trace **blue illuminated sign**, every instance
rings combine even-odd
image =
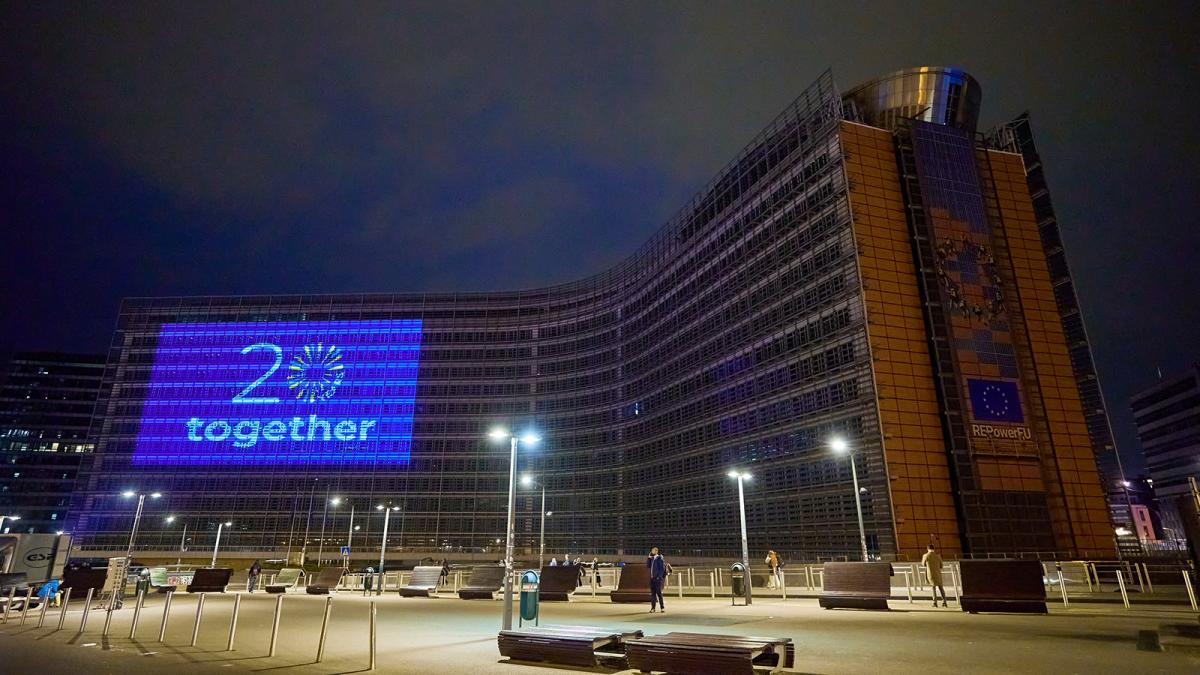
[[[421,320],[336,321],[236,323],[178,323],[161,325],[133,459],[134,464],[249,464],[357,462],[403,464],[409,460],[421,332]]]

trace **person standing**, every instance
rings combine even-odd
[[[262,570],[260,561],[256,559],[248,570],[247,589],[248,593],[253,593]]]
[[[650,613],[656,612],[655,603],[657,599],[658,611],[666,612],[663,600],[663,588],[667,574],[667,564],[664,558],[659,552],[658,547],[653,547],[647,558],[646,565],[650,571]]]
[[[548,566],[558,566],[558,562],[556,558],[557,557],[552,557],[551,561],[550,561]]]
[[[777,553],[773,550],[769,550],[765,560],[770,572],[768,579],[768,589],[777,588],[782,588],[781,569],[781,565]]]
[[[945,590],[944,590],[942,573],[943,561],[933,544],[929,544],[927,552],[922,557],[921,563],[926,566],[927,573],[927,577],[931,586],[933,597],[933,606],[937,608],[937,593],[940,589],[943,607],[948,607]]]

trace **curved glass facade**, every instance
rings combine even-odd
[[[676,554],[734,555],[739,547],[735,485],[724,474],[735,465],[755,473],[747,504],[753,539],[799,558],[851,554],[859,549],[848,461],[828,453],[827,439],[838,432],[854,444],[871,549],[890,556],[894,547],[839,137],[840,97],[828,72],[765,129],[719,177],[623,265],[574,284],[510,293],[172,298],[126,300],[122,309],[100,406],[99,451],[78,495],[78,531],[85,546],[120,548],[128,539],[130,508],[118,493],[131,486],[162,490],[166,497],[153,507],[191,522],[198,547],[222,520],[236,521],[221,545],[246,550],[300,549],[307,529],[311,557],[324,520],[327,551],[344,541],[349,521],[345,503],[354,502],[360,528],[381,531],[372,506],[388,499],[402,508],[393,517],[388,541],[392,548],[487,552],[503,537],[509,449],[489,443],[485,433],[493,424],[536,428],[545,441],[520,453],[518,471],[534,473],[547,487],[546,551],[636,555],[654,544]],[[163,325],[365,321],[420,320],[422,328],[409,461],[405,464],[346,462],[337,465],[257,462],[243,466],[189,461],[183,469],[134,462]],[[537,507],[528,490],[519,494],[518,548],[536,547]],[[138,544],[170,546],[173,532],[146,517]],[[327,515],[326,492],[347,501]]]
[[[264,558],[335,552],[346,540],[354,508],[354,550],[378,549],[383,522],[375,507],[390,504],[389,559],[502,555],[510,449],[487,439],[491,426],[537,430],[542,443],[520,450],[517,469],[546,488],[546,555],[638,556],[654,545],[677,557],[733,557],[741,553],[736,484],[725,475],[734,467],[752,473],[745,501],[750,546],[798,561],[860,556],[850,460],[858,473],[867,548],[875,557],[913,559],[934,541],[949,555],[1044,552],[1103,557],[1112,537],[1077,394],[1058,380],[1070,368],[1065,338],[1044,316],[1054,297],[1019,156],[986,149],[974,133],[980,97],[976,81],[954,69],[924,68],[893,74],[840,95],[827,71],[639,251],[611,270],[574,283],[519,292],[130,299],[123,304],[92,429],[98,448],[76,489],[71,528],[84,550],[122,551],[128,541],[133,505],[119,495],[128,488],[164,492],[143,518],[137,547],[173,551],[187,524],[192,549],[212,548],[218,523],[228,521],[221,549]],[[537,555],[540,495],[536,486],[518,492],[516,545],[523,558]],[[851,457],[833,455],[828,443],[836,435],[849,441]]]

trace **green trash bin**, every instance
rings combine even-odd
[[[539,572],[532,570],[527,570],[521,575],[520,592],[520,626],[526,621],[533,621],[537,626],[539,619],[539,591],[540,581]]]

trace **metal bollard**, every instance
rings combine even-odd
[[[94,590],[93,588],[89,588],[87,594],[79,628],[78,633],[82,634],[85,630],[88,617],[91,607],[91,603]]]
[[[1093,592],[1093,584],[1091,576],[1088,568],[1087,563],[1081,563],[1088,588],[1089,593]]]
[[[206,593],[200,593],[197,605],[196,615],[191,639],[190,646],[196,646],[198,638],[198,634],[202,619],[202,614],[205,602]]]
[[[1140,564],[1134,562],[1133,569],[1136,574],[1136,578],[1139,588],[1139,592],[1145,593],[1145,587],[1141,569]]]
[[[117,592],[114,591],[110,593],[108,604],[105,608],[105,622],[102,631],[102,636],[107,637],[111,623],[112,616],[113,612],[116,607],[117,596]]]
[[[161,643],[165,641],[165,635],[167,628],[168,622],[174,591],[168,591],[166,596],[158,640]]]
[[[914,573],[910,570],[906,570],[904,575],[905,577],[908,600],[910,604],[914,604],[913,593],[913,585],[914,587],[913,579]],[[935,597],[935,603],[936,601],[936,595]]]
[[[333,598],[328,596],[326,603],[320,634],[316,662],[319,663],[323,661],[326,641],[331,613],[332,602]]]
[[[375,670],[376,666],[376,635],[377,613],[376,601],[370,602],[370,629],[369,627],[370,638],[369,649],[370,653],[369,670]]]
[[[60,630],[63,628],[70,600],[72,589],[71,587],[67,587],[62,604],[62,610],[61,608],[58,624],[56,630]]]
[[[24,625],[27,616],[29,612],[33,594],[33,586],[27,587],[27,592],[21,614],[20,625]]]
[[[135,603],[134,612],[131,624],[129,639],[134,640],[140,616],[140,612],[142,608],[144,600],[144,591],[138,591]]]
[[[1193,611],[1198,611],[1197,600],[1188,570],[1182,570],[1185,587],[1192,610]]]
[[[40,628],[43,626],[45,618],[46,611],[50,603],[50,596],[42,600],[37,627]]]
[[[1152,581],[1150,577],[1150,572],[1146,563],[1142,563],[1146,584],[1149,593],[1152,594],[1154,593],[1154,589]]]
[[[780,568],[779,572],[780,578],[780,582],[782,594],[782,599],[785,600],[787,599],[787,594],[786,590],[787,586],[786,579],[786,570]]]
[[[241,594],[234,595],[234,601],[230,623],[226,651],[233,651],[236,629],[240,606]]]
[[[1065,578],[1062,573],[1061,565],[1055,564],[1059,575],[1059,585],[1064,607],[1069,607],[1069,600],[1065,582]]]
[[[709,572],[710,582],[709,584],[710,588],[710,597],[715,599],[715,594],[716,590],[715,583],[715,575],[713,572]]]
[[[273,657],[276,653],[278,635],[281,617],[282,605],[284,595],[280,594],[277,600],[274,616],[268,656]]]
[[[1130,606],[1122,572],[1119,568],[1116,572],[1116,575],[1124,606],[1127,610]]]
[[[11,605],[12,605],[15,597],[16,589],[15,585],[10,588],[10,593],[7,601],[4,608],[3,623],[7,623]]]

